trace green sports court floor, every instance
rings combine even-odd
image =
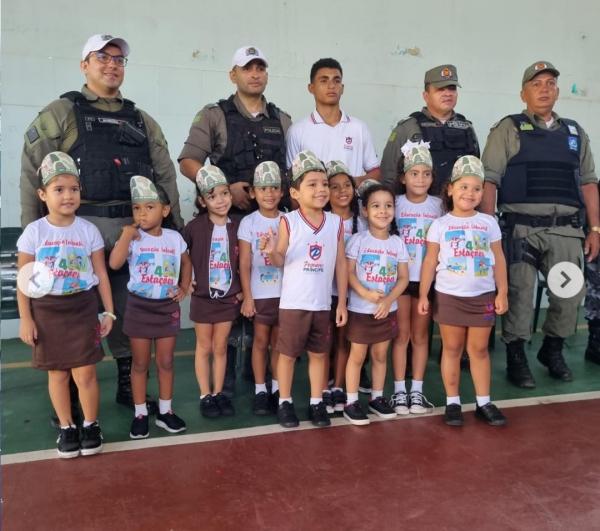
[[[1,447],[4,455],[55,448],[56,432],[49,424],[51,408],[48,397],[46,373],[29,367],[30,355],[29,348],[16,339],[2,341],[1,392]],[[567,340],[565,350],[566,359],[573,372],[574,382],[565,383],[550,379],[545,368],[534,359],[542,339],[539,330],[527,348],[530,365],[537,383],[535,390],[518,390],[507,382],[504,375],[505,358],[503,345],[497,336],[495,348],[491,353],[493,366],[492,396],[493,400],[503,400],[600,391],[600,366],[584,361],[583,355],[587,341],[587,327],[581,314],[577,334]],[[252,415],[251,408],[253,385],[242,377],[242,371],[239,367],[234,402],[237,411],[234,417],[211,420],[201,417],[198,406],[198,389],[194,373],[194,336],[192,330],[183,330],[178,340],[175,368],[174,410],[187,422],[187,434],[194,434],[276,424],[275,416],[259,417]],[[101,392],[100,420],[106,443],[127,441],[132,412],[115,403],[116,377],[116,364],[108,357],[97,366]],[[439,338],[435,329],[432,352],[425,381],[425,393],[436,406],[444,404],[444,396],[438,363]],[[307,364],[304,358],[297,366],[294,387],[294,401],[301,420],[305,419],[308,400]],[[469,374],[463,371],[461,393],[463,404],[475,401]],[[150,437],[174,437],[151,425]],[[150,393],[157,396],[156,379],[153,372],[150,381]],[[386,394],[390,393],[392,386],[390,374],[392,365],[388,364],[388,378]]]

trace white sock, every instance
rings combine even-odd
[[[446,403],[446,405],[457,404],[457,405],[461,405],[460,396],[447,396]]]
[[[72,427],[76,427],[75,426],[67,425],[63,426],[60,426],[60,429],[65,430]]]
[[[135,412],[134,414],[136,417],[141,415],[146,416],[148,416],[147,404],[145,402],[141,404],[135,404]]]
[[[203,394],[205,395],[200,395],[200,398],[201,400],[209,394]]]
[[[330,389],[325,389],[321,392],[324,394],[329,394],[331,393]]]
[[[343,392],[343,389],[340,387],[332,387],[331,391],[333,392],[334,391],[338,391]]]
[[[411,386],[411,392],[413,391],[417,391],[421,393],[422,393],[423,385],[423,381],[413,380],[412,379]]]
[[[373,388],[371,395],[371,400],[374,400],[378,398],[383,396],[383,390],[374,390]]]
[[[162,416],[172,410],[172,400],[170,399],[168,400],[164,400],[159,398],[159,411]]]
[[[347,393],[347,404],[351,404],[358,401],[358,393]]]
[[[255,394],[258,394],[262,392],[267,392],[267,389],[266,384],[262,383],[264,384],[255,384]]]
[[[92,425],[96,422],[96,420],[92,421],[83,420],[83,427],[86,428]]]
[[[274,379],[272,381],[272,388],[271,390],[273,394],[279,390],[279,388],[278,381]]]
[[[322,402],[322,397],[315,398],[311,397],[310,400],[310,405],[316,405]]]
[[[279,401],[279,405],[282,405],[285,401],[289,402],[291,405],[293,402],[291,397],[287,398],[281,398],[280,396]]]
[[[489,395],[487,396],[476,396],[477,405],[480,407],[481,407],[490,402],[491,400],[490,396]]]
[[[400,380],[402,381],[394,381],[394,394],[399,393],[406,393],[406,389],[405,380]]]

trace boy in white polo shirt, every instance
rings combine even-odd
[[[349,169],[357,185],[367,178],[379,179],[380,175],[378,158],[374,148],[372,138],[368,128],[364,122],[348,115],[340,107],[340,101],[344,88],[342,80],[342,67],[336,59],[326,58],[315,62],[311,69],[308,90],[315,97],[316,109],[308,117],[292,125],[286,134],[287,164],[290,168],[293,160],[300,151],[310,150],[325,162],[341,159]]]

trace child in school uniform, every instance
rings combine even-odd
[[[497,315],[505,313],[508,307],[507,294],[507,268],[501,245],[501,232],[494,217],[475,211],[483,196],[484,172],[481,160],[473,156],[463,156],[456,161],[445,195],[447,214],[433,221],[427,235],[427,252],[421,270],[418,307],[421,314],[426,315],[430,308],[429,291],[435,277],[436,294],[432,317],[438,322],[443,344],[441,371],[447,398],[444,420],[449,426],[462,426],[464,422],[459,394],[460,360],[465,345],[470,361],[470,369],[476,395],[475,417],[493,426],[500,426],[506,424],[506,418],[490,400],[490,387],[491,373],[488,340]]]
[[[184,229],[183,236],[187,244],[193,267],[195,287],[191,297],[190,318],[194,323],[196,336],[195,369],[200,391],[200,412],[207,418],[235,415],[235,410],[231,401],[223,392],[227,355],[227,342],[233,321],[240,315],[241,287],[238,271],[239,252],[237,234],[238,224],[227,215],[232,206],[232,200],[227,179],[218,166],[206,165],[198,171],[196,179],[200,212]],[[213,355],[212,371],[209,357]],[[210,384],[212,375],[212,389]]]
[[[384,184],[377,184],[368,188],[363,194],[363,208],[368,224],[368,229],[351,236],[346,251],[350,289],[349,294],[347,336],[351,343],[349,359],[346,369],[347,401],[343,416],[354,425],[367,425],[370,421],[358,399],[358,391],[360,371],[369,349],[371,354],[372,388],[369,411],[382,418],[393,418],[397,414],[383,395],[389,343],[398,333],[396,318],[397,300],[408,284],[408,255],[402,240],[397,234],[394,216],[394,192]]]
[[[186,423],[172,411],[172,404],[174,376],[173,363],[176,338],[180,328],[180,302],[186,296],[191,280],[192,269],[186,243],[177,231],[165,227],[170,216],[170,201],[164,189],[144,176],[133,176],[130,181],[134,225],[125,226],[109,257],[109,266],[117,271],[128,261],[130,276],[123,331],[130,339],[133,360],[131,375],[131,380],[135,411],[129,434],[132,439],[146,438],[149,434],[148,410],[146,402],[147,376],[151,359],[151,348],[154,343],[159,385],[159,411],[155,420],[156,425],[170,433],[178,433],[186,429]]]
[[[278,412],[279,423],[284,427],[296,427],[299,423],[291,396],[292,383],[296,358],[306,349],[309,359],[309,375],[311,392],[308,416],[315,426],[329,426],[330,422],[322,397],[325,356],[329,355],[332,335],[330,317],[333,278],[336,274],[338,293],[338,301],[336,311],[336,327],[344,326],[347,318],[346,306],[347,272],[344,255],[343,224],[339,216],[323,210],[329,199],[329,187],[325,169],[321,161],[311,151],[301,151],[295,158],[292,164],[290,196],[300,205],[298,209],[282,216],[277,240],[271,230],[261,241],[261,247],[269,256],[274,266],[283,267],[282,291],[280,299],[278,349],[279,353],[278,374],[280,393]]]
[[[426,236],[431,223],[442,215],[442,203],[440,199],[427,193],[433,182],[433,165],[428,143],[424,142],[415,143],[408,141],[402,148],[404,155],[404,167],[399,179],[403,194],[396,196],[395,214],[398,231],[405,244],[409,257],[409,285],[398,301],[397,319],[399,332],[393,343],[394,392],[391,403],[398,415],[431,413],[434,405],[428,400],[423,392],[423,383],[428,357],[430,315],[418,314],[419,281],[422,261],[426,250]],[[409,394],[405,380],[407,361],[407,351],[410,342],[412,350],[412,380]]]
[[[277,377],[277,366],[278,354],[276,347],[278,328],[279,299],[281,291],[282,268],[273,266],[267,254],[260,250],[260,238],[272,231],[276,238],[282,212],[277,208],[282,197],[281,178],[279,166],[274,161],[264,161],[256,167],[250,195],[257,203],[259,209],[241,219],[238,234],[240,256],[239,261],[241,285],[244,297],[241,309],[242,315],[253,320],[254,332],[252,351],[252,366],[255,383],[255,391],[253,403],[253,414],[260,416],[275,413],[278,406],[279,388]],[[271,395],[267,391],[266,380],[267,352],[269,348],[272,377]]]
[[[33,348],[33,367],[47,371],[49,394],[60,424],[57,451],[60,458],[67,458],[97,454],[102,450],[103,436],[98,422],[99,390],[95,366],[103,357],[100,340],[110,332],[115,315],[105,261],[103,239],[95,225],[75,215],[81,201],[81,190],[78,170],[72,158],[63,152],[51,152],[45,157],[39,170],[40,180],[38,194],[48,211],[47,215],[27,225],[17,243],[19,269],[32,267],[32,277],[24,291],[21,283],[17,293],[20,318],[20,338]],[[69,389],[69,382],[71,375],[77,387],[84,417],[81,433],[73,422]],[[98,294],[104,308],[100,323],[98,319]],[[48,282],[46,291],[37,291],[45,275]]]

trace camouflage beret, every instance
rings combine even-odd
[[[345,174],[352,177],[350,171],[343,161],[338,160],[334,160],[329,162],[325,165],[326,172],[328,179],[340,174]]]
[[[219,185],[227,185],[228,183],[225,176],[218,166],[211,165],[205,165],[197,172],[196,179],[196,184],[199,191],[202,195],[206,194]]]
[[[414,145],[405,151],[404,156],[404,172],[406,172],[416,165],[423,165],[433,169],[432,158],[428,147],[424,145]]]
[[[359,197],[362,198],[362,197],[366,190],[372,186],[376,185],[381,184],[380,182],[374,179],[370,178],[366,179],[358,186],[357,191]]]
[[[156,188],[153,182],[149,179],[143,176],[135,175],[130,180],[131,197],[132,203],[141,202],[160,201],[160,199]]]
[[[257,188],[274,187],[281,187],[281,176],[278,164],[273,161],[264,161],[257,166],[254,172],[253,186]]]
[[[324,165],[312,151],[306,150],[298,153],[294,159],[291,166],[292,173],[291,178],[292,182],[296,181],[309,171],[316,171],[325,173],[326,171]]]
[[[483,183],[484,179],[484,172],[483,165],[480,159],[471,155],[467,155],[459,158],[454,164],[451,177],[450,182],[454,182],[464,176],[473,176],[479,178]]]
[[[68,154],[58,151],[49,153],[45,156],[38,171],[40,173],[43,186],[45,186],[55,177],[59,175],[74,175],[79,181],[79,171],[73,159]]]

